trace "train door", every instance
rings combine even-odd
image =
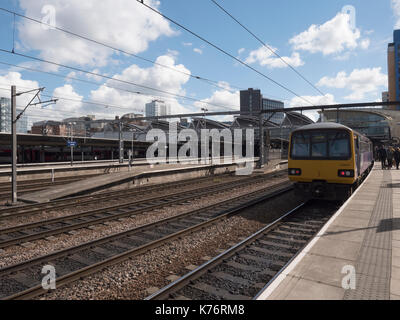
[[[355,160],[357,173],[357,177],[361,176],[360,175],[360,166],[361,162],[360,153],[360,146],[359,137],[357,136],[356,135],[354,139],[355,151]]]

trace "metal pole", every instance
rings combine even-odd
[[[12,204],[17,204],[18,199],[17,198],[17,166],[16,168],[17,162],[17,142],[16,123],[17,119],[15,118],[17,117],[16,112],[16,86],[12,86],[11,89],[11,115],[12,137]]]
[[[133,149],[134,135],[134,131],[132,131],[132,140],[131,145],[132,155],[133,157]]]
[[[263,115],[260,111],[259,118],[259,137],[260,153],[259,158],[260,156],[259,163],[259,168],[262,168],[264,165],[264,140],[263,121]]]
[[[70,123],[70,143],[71,143],[70,147],[71,159],[70,158],[71,162],[71,166],[73,166],[73,149],[72,140],[73,142],[72,137],[72,123]]]
[[[124,157],[124,143],[122,137],[122,122],[120,119],[119,124],[119,163],[123,163]]]

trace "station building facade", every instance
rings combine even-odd
[[[382,143],[400,144],[400,112],[395,110],[375,108],[370,109],[358,109],[334,110],[326,110],[320,113],[321,117],[321,121],[336,122],[347,126],[365,135],[377,144]]]

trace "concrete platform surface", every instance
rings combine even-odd
[[[381,170],[376,164],[369,176],[353,195],[328,222],[307,246],[285,269],[257,299],[261,300],[396,300],[400,299],[400,170]]]

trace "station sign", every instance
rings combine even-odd
[[[77,146],[77,142],[75,141],[67,141],[67,146],[70,147],[76,147]]]

